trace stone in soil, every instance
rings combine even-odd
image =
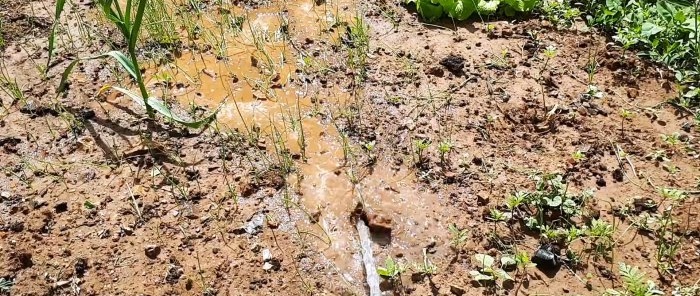
[[[160,246],[156,245],[147,245],[145,248],[145,253],[148,258],[152,259],[156,259],[160,253],[162,251],[161,250]]]
[[[463,71],[465,64],[465,60],[463,57],[452,54],[451,54],[441,60],[440,61],[440,65],[444,66],[447,70],[456,75],[459,75],[463,73]]]

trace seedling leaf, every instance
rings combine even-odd
[[[501,266],[504,267],[513,266],[517,264],[515,258],[508,256],[503,256],[501,259]]]
[[[476,254],[474,256],[477,262],[481,268],[491,267],[494,263],[494,258],[488,255],[484,254]]]
[[[211,114],[198,121],[190,121],[182,118],[172,112],[160,99],[153,97],[149,97],[147,101],[138,95],[126,89],[119,87],[114,87],[113,85],[112,89],[116,90],[129,97],[139,104],[145,107],[146,104],[168,119],[193,129],[198,129],[207,126],[213,121],[225,102],[222,102],[216,110]]]
[[[477,281],[490,281],[494,280],[494,277],[490,275],[487,275],[475,270],[473,270],[469,272],[472,277]]]
[[[111,51],[101,55],[79,59],[72,61],[64,71],[62,75],[58,90],[57,91],[59,94],[65,91],[67,84],[68,79],[73,70],[77,64],[83,61],[106,58],[111,57],[115,59],[129,74],[132,78],[136,79],[136,70],[129,58],[122,53],[118,51]]]

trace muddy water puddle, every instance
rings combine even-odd
[[[308,221],[297,221],[297,227],[314,234],[311,238],[330,264],[334,264],[348,282],[358,284],[364,281],[356,231],[349,217],[359,201],[374,213],[391,220],[391,236],[378,239],[376,243],[387,247],[392,253],[421,254],[421,248],[446,231],[447,227],[434,220],[438,206],[437,196],[417,191],[414,173],[406,170],[396,171],[381,161],[371,171],[367,168],[353,168],[346,164],[341,136],[332,123],[317,116],[325,108],[339,110],[352,98],[352,94],[340,88],[322,89],[301,82],[296,73],[303,59],[289,40],[326,40],[333,43],[338,33],[326,30],[336,18],[351,19],[353,15],[347,4],[336,5],[336,9],[328,9],[333,5],[316,6],[313,1],[289,1],[284,5],[275,4],[254,10],[231,9],[238,15],[244,15],[246,20],[235,34],[222,34],[219,43],[226,45],[203,53],[184,52],[172,62],[150,71],[156,79],[151,82],[152,87],[167,80],[171,97],[175,97],[183,106],[204,105],[213,108],[223,103],[218,119],[218,124],[247,133],[259,133],[267,138],[265,145],[273,155],[281,145],[295,155],[295,173],[288,178],[296,202],[308,212],[318,216],[318,224]],[[214,13],[211,18],[203,18],[204,30],[217,31],[216,21],[205,21],[220,18],[219,13]],[[333,15],[332,11],[344,11],[343,15]],[[417,256],[413,261],[423,260]]]

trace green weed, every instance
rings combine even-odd
[[[636,267],[630,266],[624,263],[620,263],[619,268],[620,276],[622,277],[623,287],[621,290],[611,289],[606,290],[605,295],[614,296],[644,296],[663,295],[663,293],[656,285],[653,281],[647,279],[645,273],[641,271]]]

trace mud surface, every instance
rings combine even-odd
[[[3,35],[3,84],[0,130],[0,277],[13,283],[11,295],[366,295],[358,237],[351,218],[359,203],[365,207],[363,218],[372,230],[375,260],[393,257],[408,268],[399,278],[381,284],[387,295],[516,295],[566,294],[597,295],[621,284],[617,266],[621,261],[638,267],[667,292],[680,285],[693,285],[700,277],[697,128],[686,111],[665,103],[676,94],[666,72],[610,45],[604,37],[583,26],[560,31],[537,19],[426,25],[409,8],[385,2],[317,1],[234,1],[221,6],[204,0],[191,28],[179,27],[180,44],[171,51],[149,43],[140,53],[150,94],[167,100],[177,114],[195,118],[221,107],[216,123],[204,131],[186,129],[161,118],[151,121],[139,105],[104,85],[136,86],[111,62],[89,61],[78,66],[67,93],[56,95],[60,74],[72,59],[124,46],[88,0],[72,4],[58,27],[57,53],[43,76],[52,8],[51,2],[0,1]],[[471,278],[475,254],[502,255],[517,249],[534,255],[542,244],[539,235],[517,221],[495,222],[489,212],[502,208],[507,195],[534,188],[532,175],[559,172],[572,192],[594,189],[595,199],[584,209],[590,216],[613,223],[615,244],[611,258],[598,258],[586,250],[586,239],[565,248],[581,254],[581,264],[548,269],[545,262],[503,285],[482,285]],[[680,240],[671,272],[658,271],[659,238],[634,225],[646,213],[660,213],[670,204],[658,194],[661,187],[686,190],[687,199],[671,209],[676,220],[673,237]],[[195,8],[175,0],[173,15],[192,13]],[[457,248],[450,225],[467,231]],[[660,136],[676,134],[676,145]],[[542,54],[547,48],[556,49],[552,58]],[[23,95],[10,92],[14,81]],[[449,149],[440,153],[440,143],[449,143]],[[634,113],[625,120],[621,109]],[[437,268],[426,276],[426,265]],[[357,28],[366,28],[366,41]],[[586,73],[594,64],[595,76]]]

